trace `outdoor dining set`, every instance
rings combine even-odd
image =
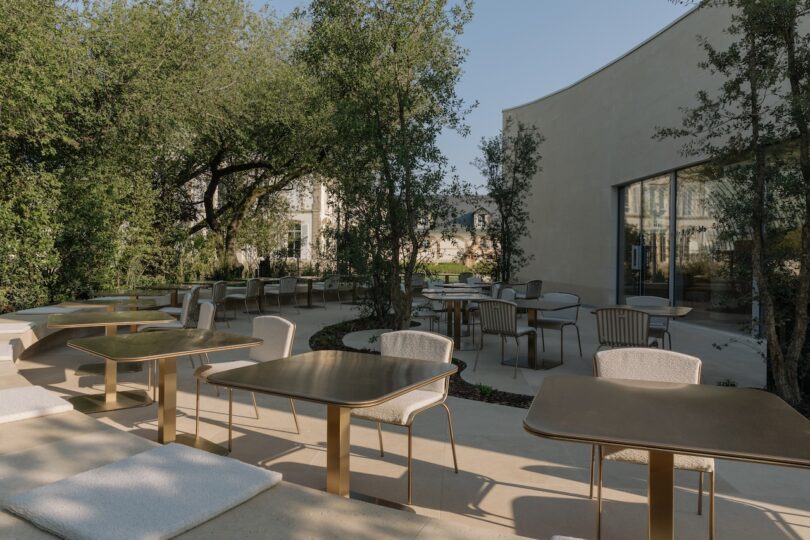
[[[506,340],[528,338],[526,369],[550,369],[564,364],[563,333],[576,333],[580,358],[583,354],[578,323],[582,305],[577,294],[543,291],[540,279],[523,283],[487,283],[474,276],[463,276],[459,282],[416,281],[414,317],[428,323],[428,330],[401,330],[381,335],[380,355],[333,350],[293,354],[296,325],[280,315],[254,316],[250,336],[215,329],[216,312],[233,303],[241,303],[250,315],[253,300],[258,311],[265,296],[294,297],[300,292],[298,278],[283,278],[270,284],[254,278],[238,290],[239,283],[203,282],[167,287],[170,305],[156,309],[153,289],[104,294],[88,301],[64,303],[82,310],[48,315],[49,328],[104,328],[104,335],[69,339],[68,346],[101,360],[78,368],[88,373],[104,373],[104,392],[81,395],[68,399],[77,411],[94,413],[146,406],[157,401],[157,443],[177,443],[225,456],[233,450],[233,391],[251,393],[256,418],[260,417],[255,393],[279,396],[288,400],[296,434],[301,432],[295,401],[306,401],[326,408],[326,489],[329,494],[369,499],[350,490],[350,426],[352,418],[377,424],[380,455],[384,455],[381,424],[397,425],[407,430],[407,505],[413,502],[413,425],[416,415],[438,407],[445,411],[454,472],[460,472],[448,399],[450,378],[459,371],[452,354],[478,338],[475,371],[486,335],[500,337],[502,364]],[[593,357],[593,375],[551,375],[544,379],[523,423],[526,433],[591,446],[590,497],[596,492],[597,538],[602,532],[603,467],[614,460],[649,467],[648,524],[650,538],[672,540],[674,533],[674,470],[689,470],[698,474],[698,513],[703,514],[704,481],[709,487],[708,536],[715,537],[716,458],[810,468],[810,423],[782,401],[767,392],[701,385],[701,359],[673,351],[669,320],[688,316],[689,308],[670,306],[666,300],[636,296],[623,305],[594,308],[599,346]],[[200,392],[206,385],[227,391],[228,443],[222,446],[200,436]],[[177,432],[178,360],[185,358],[192,362],[196,397],[194,434]],[[119,391],[117,378],[124,365],[148,370],[147,390]],[[560,362],[537,361],[537,333],[545,351],[545,331],[560,331]],[[340,291],[341,280],[305,281],[308,308],[314,292]],[[244,350],[243,359],[211,363],[209,353]],[[201,298],[202,287],[210,287],[210,298]],[[517,375],[519,362],[516,356],[512,374]],[[766,425],[770,436],[760,436]]]

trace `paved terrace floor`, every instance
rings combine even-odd
[[[414,510],[420,514],[544,539],[558,533],[583,538],[595,537],[595,501],[588,499],[589,446],[538,439],[521,429],[525,410],[450,397],[458,450],[460,474],[454,475],[443,410],[436,409],[419,416],[414,427]],[[717,485],[717,530],[719,539],[810,538],[810,471],[726,461],[719,461]],[[257,395],[261,415],[256,420],[248,393],[234,392],[234,458],[282,472],[286,481],[325,490],[325,407],[297,402],[302,434],[296,434],[287,399]],[[352,489],[389,500],[406,500],[406,430],[384,426],[386,456],[379,456],[375,425],[355,420],[352,429]],[[713,344],[727,344],[730,336],[678,323],[672,329],[674,349],[698,355],[705,361],[703,374],[706,384],[732,378],[739,386],[762,386],[765,366],[755,346],[743,339],[718,350]],[[465,371],[465,379],[505,390],[533,394],[545,375],[559,373],[591,373],[591,356],[596,347],[594,320],[588,309],[581,310],[583,357],[577,355],[575,333],[566,334],[566,364],[546,371],[520,370],[516,379],[512,379],[512,367],[500,366],[498,338],[486,339],[477,372]],[[604,539],[646,538],[646,468],[610,462],[605,473]],[[86,354],[61,346],[37,353],[17,364],[20,373],[34,384],[42,385],[66,396],[103,390],[101,376],[74,376],[75,367],[88,361]],[[281,313],[298,324],[294,352],[307,352],[309,337],[323,326],[357,316],[353,307],[330,302],[326,309],[302,310],[285,306]],[[708,518],[696,515],[696,473],[676,473],[677,538],[706,538]],[[209,387],[202,388],[202,435],[223,445],[227,437],[227,400]],[[103,422],[153,440],[156,436],[156,405],[98,415]],[[192,433],[194,429],[194,381],[188,360],[178,361],[178,430]],[[547,332],[546,366],[553,365],[559,359],[559,334]],[[121,389],[145,387],[146,372],[120,375]],[[250,333],[250,319],[243,314],[230,324],[230,332]],[[239,358],[239,352],[210,355],[213,362]],[[460,351],[455,354],[473,366],[475,351]]]

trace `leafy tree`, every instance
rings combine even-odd
[[[708,59],[700,65],[723,78],[718,91],[703,90],[697,95],[698,105],[684,110],[682,127],[659,130],[658,137],[686,137],[685,155],[711,157],[711,167],[733,187],[728,201],[718,204],[720,226],[751,239],[752,249],[751,265],[757,298],[761,307],[760,323],[767,342],[769,381],[776,393],[792,405],[801,401],[800,374],[807,361],[804,355],[808,326],[808,304],[810,300],[810,69],[810,36],[799,30],[805,27],[810,2],[797,0],[712,0],[699,3],[703,10],[722,5],[731,8],[731,24],[726,31],[734,40],[725,50],[719,50],[706,40],[701,40]]]
[[[487,195],[495,204],[498,213],[486,224],[486,236],[489,241],[488,249],[480,254],[492,260],[492,272],[501,281],[511,281],[519,270],[534,257],[525,253],[521,241],[530,235],[529,226],[532,220],[526,205],[532,186],[533,178],[538,171],[540,156],[538,149],[544,139],[534,126],[529,127],[520,122],[515,127],[509,117],[500,134],[489,139],[483,138],[480,144],[482,156],[473,161],[486,180]]]
[[[410,321],[412,277],[430,229],[445,223],[452,210],[445,194],[448,166],[435,141],[443,128],[463,130],[464,105],[455,92],[465,52],[456,42],[471,14],[470,2],[450,7],[445,0],[314,0],[309,9],[312,26],[303,56],[323,92],[324,100],[332,104],[331,125],[333,132],[323,173],[334,180],[330,187],[343,214],[341,246],[353,245],[352,252],[364,258],[353,262],[355,269],[370,275],[370,310],[380,319],[392,312],[391,326],[398,329]]]

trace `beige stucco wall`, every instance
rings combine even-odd
[[[719,80],[697,66],[705,57],[696,36],[704,36],[721,49],[729,40],[722,32],[729,22],[729,14],[724,7],[690,12],[678,21],[620,59],[566,89],[531,103],[503,111],[504,120],[509,116],[526,124],[535,124],[546,138],[540,149],[542,171],[537,174],[529,204],[534,220],[531,238],[525,241],[525,248],[536,257],[519,275],[524,279],[544,279],[544,291],[563,290],[579,293],[587,304],[615,302],[617,273],[618,211],[618,185],[670,171],[700,161],[695,157],[684,157],[680,154],[681,142],[670,140],[660,142],[652,139],[656,126],[678,126],[681,118],[679,107],[693,105],[698,90],[718,88]]]

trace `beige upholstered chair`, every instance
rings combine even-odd
[[[158,310],[175,316],[179,318],[182,316],[187,320],[189,326],[193,325],[196,321],[197,315],[196,306],[199,301],[200,286],[192,286],[187,293],[184,294],[181,302],[181,306],[177,307],[173,306],[166,306]],[[185,302],[186,298],[189,298],[189,303]]]
[[[227,317],[227,309],[226,305],[227,303],[226,298],[228,294],[227,291],[227,284],[223,281],[216,281],[212,287],[212,296],[211,301],[214,305],[216,309],[215,314],[222,314],[222,317],[228,327],[230,327]]]
[[[597,350],[607,347],[611,348],[632,347],[647,347],[649,343],[649,315],[643,312],[631,309],[614,307],[612,308],[603,308],[595,310],[599,346]]]
[[[294,323],[277,316],[260,316],[253,319],[253,327],[252,336],[264,340],[261,345],[251,348],[248,360],[238,360],[200,366],[195,372],[196,384],[196,415],[195,434],[199,435],[199,400],[201,384],[206,382],[211,375],[232,369],[287,357],[291,355],[296,328]],[[289,399],[296,427],[296,432],[300,434],[299,426],[293,400]],[[251,393],[257,420],[259,415],[255,394]],[[232,406],[232,388],[228,388],[229,396],[229,407]],[[229,450],[231,426],[229,421]]]
[[[232,300],[241,301],[244,305],[246,314],[250,315],[250,312],[248,304],[250,300],[255,303],[255,304],[260,315],[262,313],[261,300],[263,289],[263,282],[257,278],[252,278],[247,281],[244,293],[231,293],[226,295],[225,301]],[[234,308],[234,317],[236,317],[236,311]]]
[[[580,335],[578,324],[578,316],[580,297],[574,294],[555,292],[544,295],[543,299],[552,302],[556,302],[564,304],[576,304],[578,306],[559,310],[546,312],[540,311],[535,321],[535,327],[540,330],[542,347],[545,352],[544,330],[558,330],[560,333],[560,356],[561,364],[564,363],[564,329],[567,327],[573,327],[576,331],[580,357],[582,357],[582,351]]]
[[[505,342],[507,337],[514,337],[517,348],[513,378],[516,378],[520,347],[519,338],[537,332],[534,328],[527,326],[518,326],[517,321],[517,305],[509,300],[492,300],[479,301],[479,308],[481,324],[481,338],[479,348],[477,352],[473,370],[476,371],[480,352],[483,348],[483,338],[485,334],[501,336],[501,361],[503,364]]]
[[[667,348],[672,351],[672,339],[669,330],[669,318],[665,317],[651,317],[649,324],[649,337],[660,341],[662,348]],[[669,299],[655,296],[635,296],[633,297],[627,297],[626,301],[627,305],[637,307],[669,307],[670,303]],[[667,337],[670,345],[666,346]]]
[[[280,309],[281,305],[281,301],[282,297],[290,297],[295,301],[297,289],[297,278],[292,276],[285,276],[287,277],[282,277],[277,285],[267,285],[264,289],[264,294],[268,296],[275,296],[277,300],[277,304]]]
[[[353,409],[352,416],[361,419],[377,422],[381,456],[384,456],[381,423],[407,427],[408,436],[408,480],[407,484],[408,504],[412,503],[412,428],[415,417],[420,413],[434,407],[442,406],[446,411],[455,472],[458,473],[457,462],[450,410],[445,403],[449,388],[449,377],[444,380],[434,382],[374,407]],[[424,331],[404,330],[382,334],[380,338],[381,354],[387,356],[450,363],[452,359],[453,341],[447,337]]]
[[[517,293],[517,299],[535,299],[540,298],[542,289],[542,280],[532,280],[527,283],[525,292],[521,292]]]
[[[473,277],[474,274],[471,272],[463,272],[459,274],[458,278],[458,282],[461,283],[466,283],[469,278]]]
[[[197,299],[190,293],[183,297],[180,315],[177,320],[165,323],[152,323],[139,325],[137,329],[138,332],[146,331],[187,328],[191,327],[191,321],[189,316],[191,305],[197,306]]]
[[[597,352],[594,356],[594,376],[605,378],[691,384],[700,384],[702,362],[699,358],[675,352],[648,348],[622,348]],[[599,517],[597,521],[599,534],[601,527],[602,489],[603,467],[604,461],[619,461],[647,465],[649,461],[649,453],[644,450],[612,446],[599,446],[595,450],[592,448],[590,497],[593,498],[594,472],[594,460],[598,461],[598,487],[597,492]],[[675,454],[674,468],[699,472],[698,497],[698,514],[702,514],[703,482],[704,473],[709,475],[709,537],[713,540],[715,528],[714,506],[715,484],[715,459],[705,457]]]

